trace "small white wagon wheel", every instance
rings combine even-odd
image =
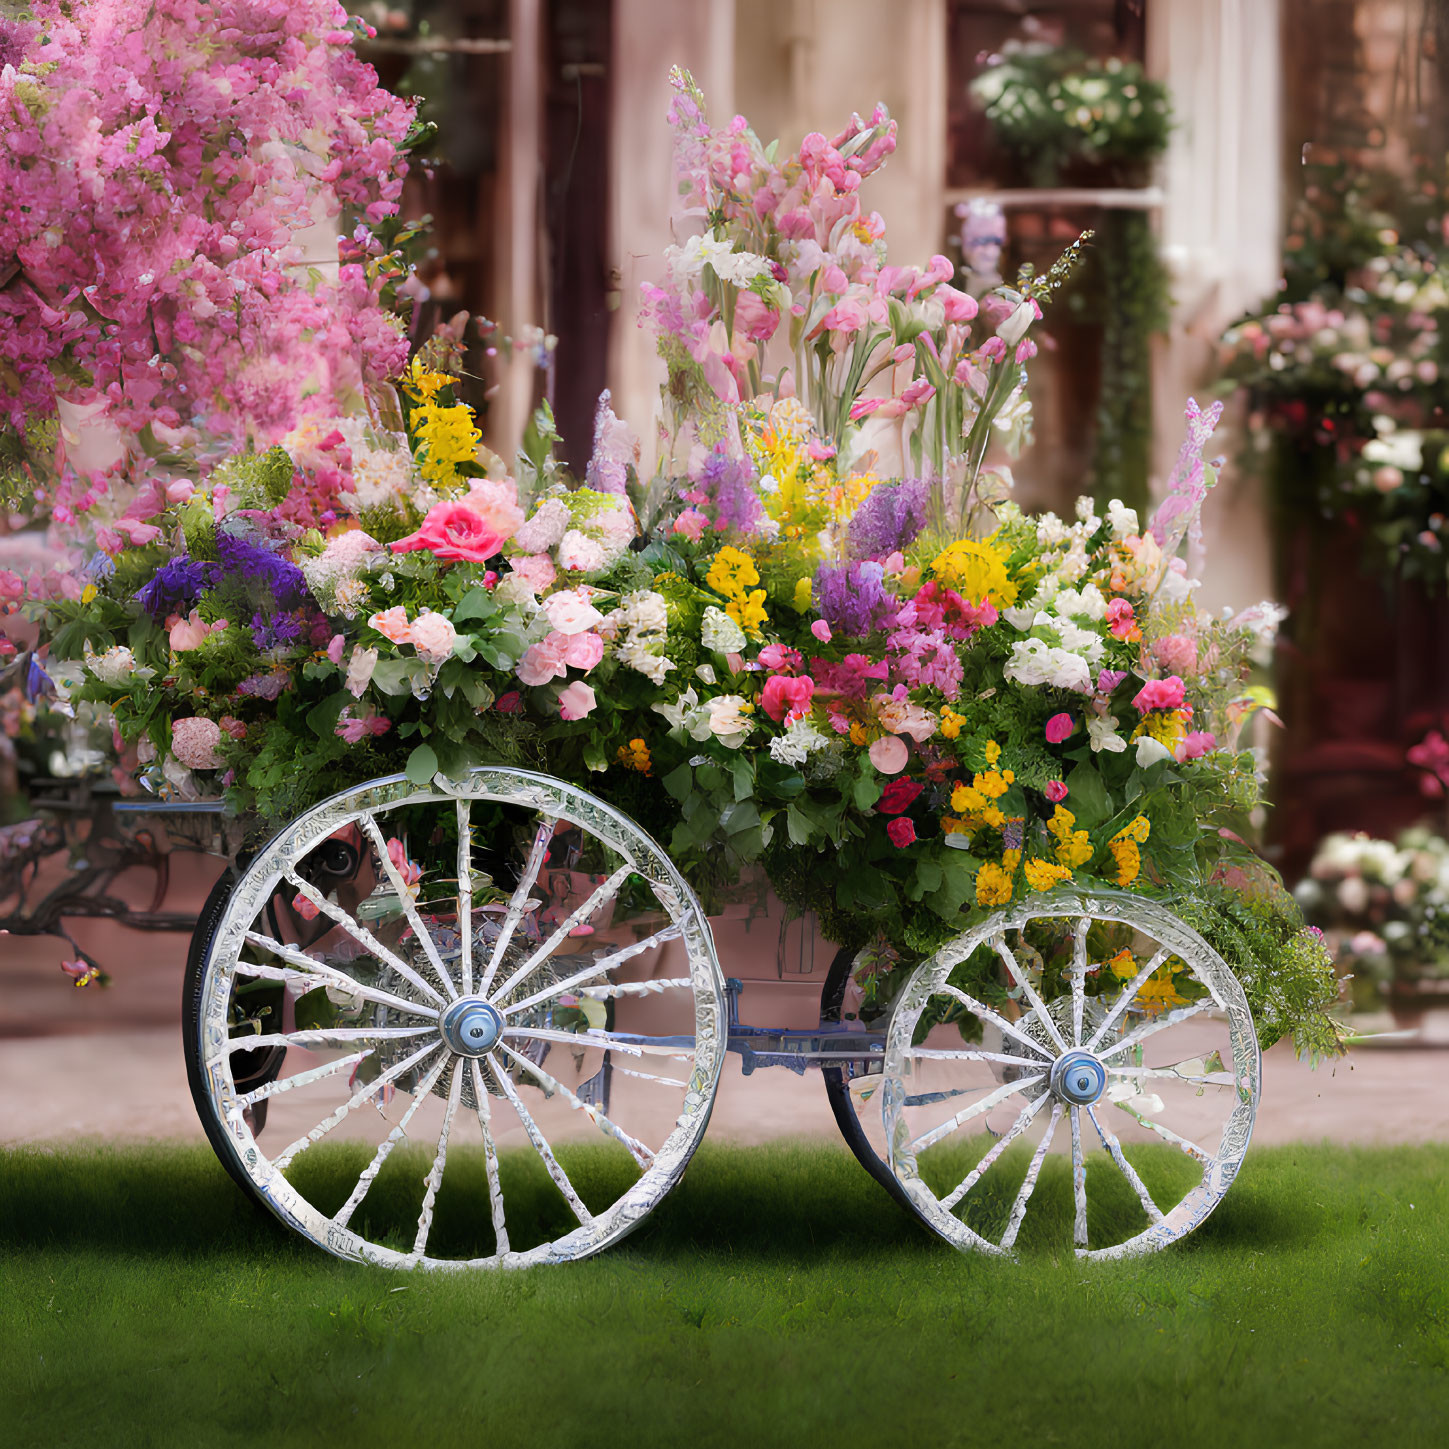
[[[895,1004],[887,1032],[881,1084],[883,1139],[888,1167],[926,1223],[958,1247],[1008,1254],[1021,1241],[1050,1247],[1053,1219],[1081,1258],[1114,1258],[1162,1248],[1195,1229],[1228,1191],[1247,1149],[1260,1091],[1261,1055],[1241,985],[1211,946],[1159,904],[1141,897],[1105,892],[1043,896],[1000,913],[954,940],[914,970]]]
[[[372,781],[325,801],[287,825],[243,870],[194,959],[195,1024],[187,1045],[207,1132],[232,1174],[289,1225],[331,1253],[397,1267],[515,1266],[580,1258],[604,1248],[636,1226],[676,1183],[706,1127],[723,1060],[723,982],[706,919],[692,891],[660,848],[623,814],[576,787],[535,773],[479,767],[462,780],[417,787],[400,776]],[[267,1148],[259,1143],[265,1102]]]

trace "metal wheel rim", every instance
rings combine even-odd
[[[1160,1249],[1196,1230],[1223,1198],[1236,1176],[1249,1145],[1261,1089],[1261,1054],[1242,986],[1219,955],[1200,936],[1161,905],[1147,898],[1106,893],[1054,895],[1001,912],[953,940],[915,970],[892,1010],[883,1057],[882,1112],[889,1167],[921,1217],[940,1235],[959,1248],[1012,1257],[1019,1220],[1008,1226],[1013,1243],[992,1242],[957,1217],[920,1176],[910,1129],[904,1117],[908,1060],[920,1053],[912,1043],[918,1020],[931,998],[941,993],[952,970],[980,948],[1035,920],[1070,918],[1113,921],[1130,926],[1189,963],[1210,998],[1203,1005],[1223,1013],[1230,1042],[1237,1103],[1230,1109],[1217,1150],[1204,1156],[1202,1177],[1171,1209],[1129,1240],[1094,1249],[1084,1242],[1086,1209],[1083,1134],[1100,1137],[1102,1128],[1081,1109],[1056,1110],[1062,1103],[1054,1101],[1050,1129],[1068,1122],[1072,1131],[1075,1256],[1085,1259],[1129,1257]],[[1034,1158],[1016,1206],[1025,1211],[1041,1160]],[[1103,1135],[1100,1146],[1119,1168],[1120,1143],[1114,1152]],[[1186,1018],[1174,1011],[1162,1020],[1161,1030]],[[1137,988],[1134,981],[1121,989],[1112,1009]],[[1064,1055],[1048,1042],[1052,1057]],[[1039,1015],[1034,1005],[1023,1020]],[[1085,960],[1078,942],[1078,965]]]
[[[458,782],[438,776],[430,787],[417,787],[401,775],[373,780],[316,805],[273,837],[238,880],[211,942],[201,982],[199,1031],[202,1079],[209,1108],[239,1166],[263,1201],[290,1227],[337,1256],[401,1268],[521,1267],[580,1258],[601,1250],[630,1232],[676,1184],[706,1127],[724,1061],[724,985],[707,921],[691,889],[660,847],[621,812],[572,785],[534,772],[478,767]],[[694,1013],[693,1062],[674,1127],[638,1180],[609,1207],[563,1236],[525,1249],[466,1259],[434,1258],[424,1251],[404,1252],[370,1241],[315,1207],[292,1185],[261,1148],[244,1117],[231,1072],[232,1045],[227,1026],[227,1003],[248,931],[264,905],[311,849],[344,827],[398,805],[455,804],[461,825],[473,801],[516,805],[579,828],[610,847],[646,881],[670,918],[671,930],[686,952]],[[456,1113],[464,1072],[478,1080],[468,1058],[454,1055],[440,1075],[452,1079],[448,1113]],[[490,1162],[490,1205],[497,1226],[501,1209],[496,1189],[496,1156],[485,1130],[484,1143]],[[439,1033],[437,1057],[449,1055]]]

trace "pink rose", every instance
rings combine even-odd
[[[735,306],[734,327],[736,335],[752,342],[765,342],[771,339],[778,327],[780,319],[779,311],[768,306],[759,294],[751,290],[742,290],[737,293]]]
[[[399,605],[374,614],[367,620],[368,625],[393,643],[399,645],[411,642],[411,628],[405,609]]]
[[[535,596],[552,585],[557,577],[557,570],[552,560],[546,554],[524,554],[509,560],[512,573],[522,579]]]
[[[542,608],[554,630],[566,636],[581,633],[602,622],[603,616],[589,601],[587,595],[580,590],[564,590],[552,595],[543,602]]]
[[[887,829],[887,834],[892,844],[897,848],[905,848],[914,842],[916,838],[916,831],[913,823],[908,817],[898,816],[889,822]]]
[[[697,544],[708,527],[709,522],[707,516],[695,508],[688,508],[674,520],[673,527],[674,532],[687,538]]]
[[[1174,634],[1159,638],[1152,646],[1153,657],[1159,666],[1170,671],[1175,675],[1195,675],[1198,667],[1198,651],[1196,641],[1189,636]]]
[[[567,721],[579,720],[592,712],[596,704],[595,690],[582,681],[574,681],[565,687],[560,693],[558,702],[562,718]]]
[[[523,683],[530,687],[538,687],[566,674],[567,666],[560,643],[568,637],[554,632],[527,649],[516,667],[516,674]]]
[[[586,673],[593,669],[602,659],[604,652],[604,642],[601,636],[591,630],[571,636],[553,635],[548,637],[557,640],[563,657],[568,666]]]
[[[510,690],[499,696],[494,703],[493,708],[498,712],[507,714],[517,712],[521,705],[521,694],[515,690]]]
[[[1048,720],[1045,727],[1045,736],[1048,742],[1054,744],[1062,743],[1071,736],[1075,728],[1075,722],[1072,716],[1066,713],[1058,713]]]
[[[392,549],[399,552],[426,549],[443,562],[484,562],[495,554],[516,529],[517,523],[505,531],[469,503],[448,501],[437,504],[427,514],[421,527],[414,533],[391,544]]]
[[[503,538],[512,537],[525,521],[525,514],[518,504],[516,483],[510,478],[499,480],[473,480],[463,501]]]
[[[451,621],[444,615],[424,609],[411,624],[411,640],[419,656],[431,663],[439,664],[451,657],[456,639],[456,631]]]
[[[1148,680],[1132,701],[1133,707],[1142,713],[1154,710],[1173,710],[1182,706],[1185,695],[1184,681],[1175,674],[1159,680]]]
[[[762,696],[762,708],[772,720],[779,722],[787,715],[798,715],[808,708],[815,687],[813,679],[808,676],[795,677],[783,675],[773,675],[766,681]]]
[[[909,758],[909,749],[899,737],[892,735],[886,735],[873,742],[869,748],[868,755],[875,768],[883,774],[892,775],[897,774],[907,765]]]
[[[1054,803],[1058,803],[1067,798],[1069,791],[1065,783],[1058,779],[1053,779],[1046,784],[1043,791],[1048,800]]]

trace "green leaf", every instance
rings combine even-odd
[[[297,1030],[320,1030],[333,1026],[338,1018],[338,1011],[329,998],[325,987],[318,987],[306,993],[297,1000],[294,1007]]]
[[[661,782],[669,795],[675,800],[684,801],[690,796],[693,784],[693,774],[689,765],[685,762],[663,777]]]
[[[608,757],[601,742],[596,739],[589,741],[585,746],[583,752],[583,760],[588,769],[594,772],[605,772],[608,768]]]
[[[1095,767],[1083,764],[1073,768],[1066,780],[1069,792],[1066,804],[1076,817],[1077,828],[1090,830],[1112,814],[1114,807],[1105,783]]]
[[[751,798],[755,792],[755,779],[754,760],[749,756],[741,753],[732,763],[734,799],[738,802]]]
[[[792,803],[786,809],[786,822],[789,838],[792,844],[804,846],[810,842],[812,833],[811,821]]]
[[[439,764],[436,752],[429,744],[420,744],[412,750],[405,767],[405,772],[409,781],[416,785],[423,786],[429,784],[438,770]]]
[[[473,620],[489,619],[496,611],[496,607],[490,594],[485,588],[475,587],[466,593],[452,612],[453,623],[457,625]]]
[[[330,737],[334,731],[343,706],[353,701],[349,691],[340,690],[311,708],[306,715],[306,724],[313,734],[321,738]]]
[[[883,788],[872,766],[866,765],[852,787],[852,797],[857,808],[862,811],[871,810],[881,798]]]

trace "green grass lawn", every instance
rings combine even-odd
[[[677,1191],[626,1244],[583,1264],[511,1274],[400,1275],[343,1264],[305,1246],[248,1206],[204,1148],[0,1152],[0,1440],[10,1449],[125,1446],[402,1446],[949,1445],[1185,1446],[1443,1445],[1449,1431],[1449,1147],[1373,1150],[1294,1148],[1254,1151],[1223,1207],[1185,1244],[1133,1263],[1084,1265],[1028,1243],[1020,1264],[956,1255],[910,1221],[840,1148],[813,1145],[701,1151]]]

